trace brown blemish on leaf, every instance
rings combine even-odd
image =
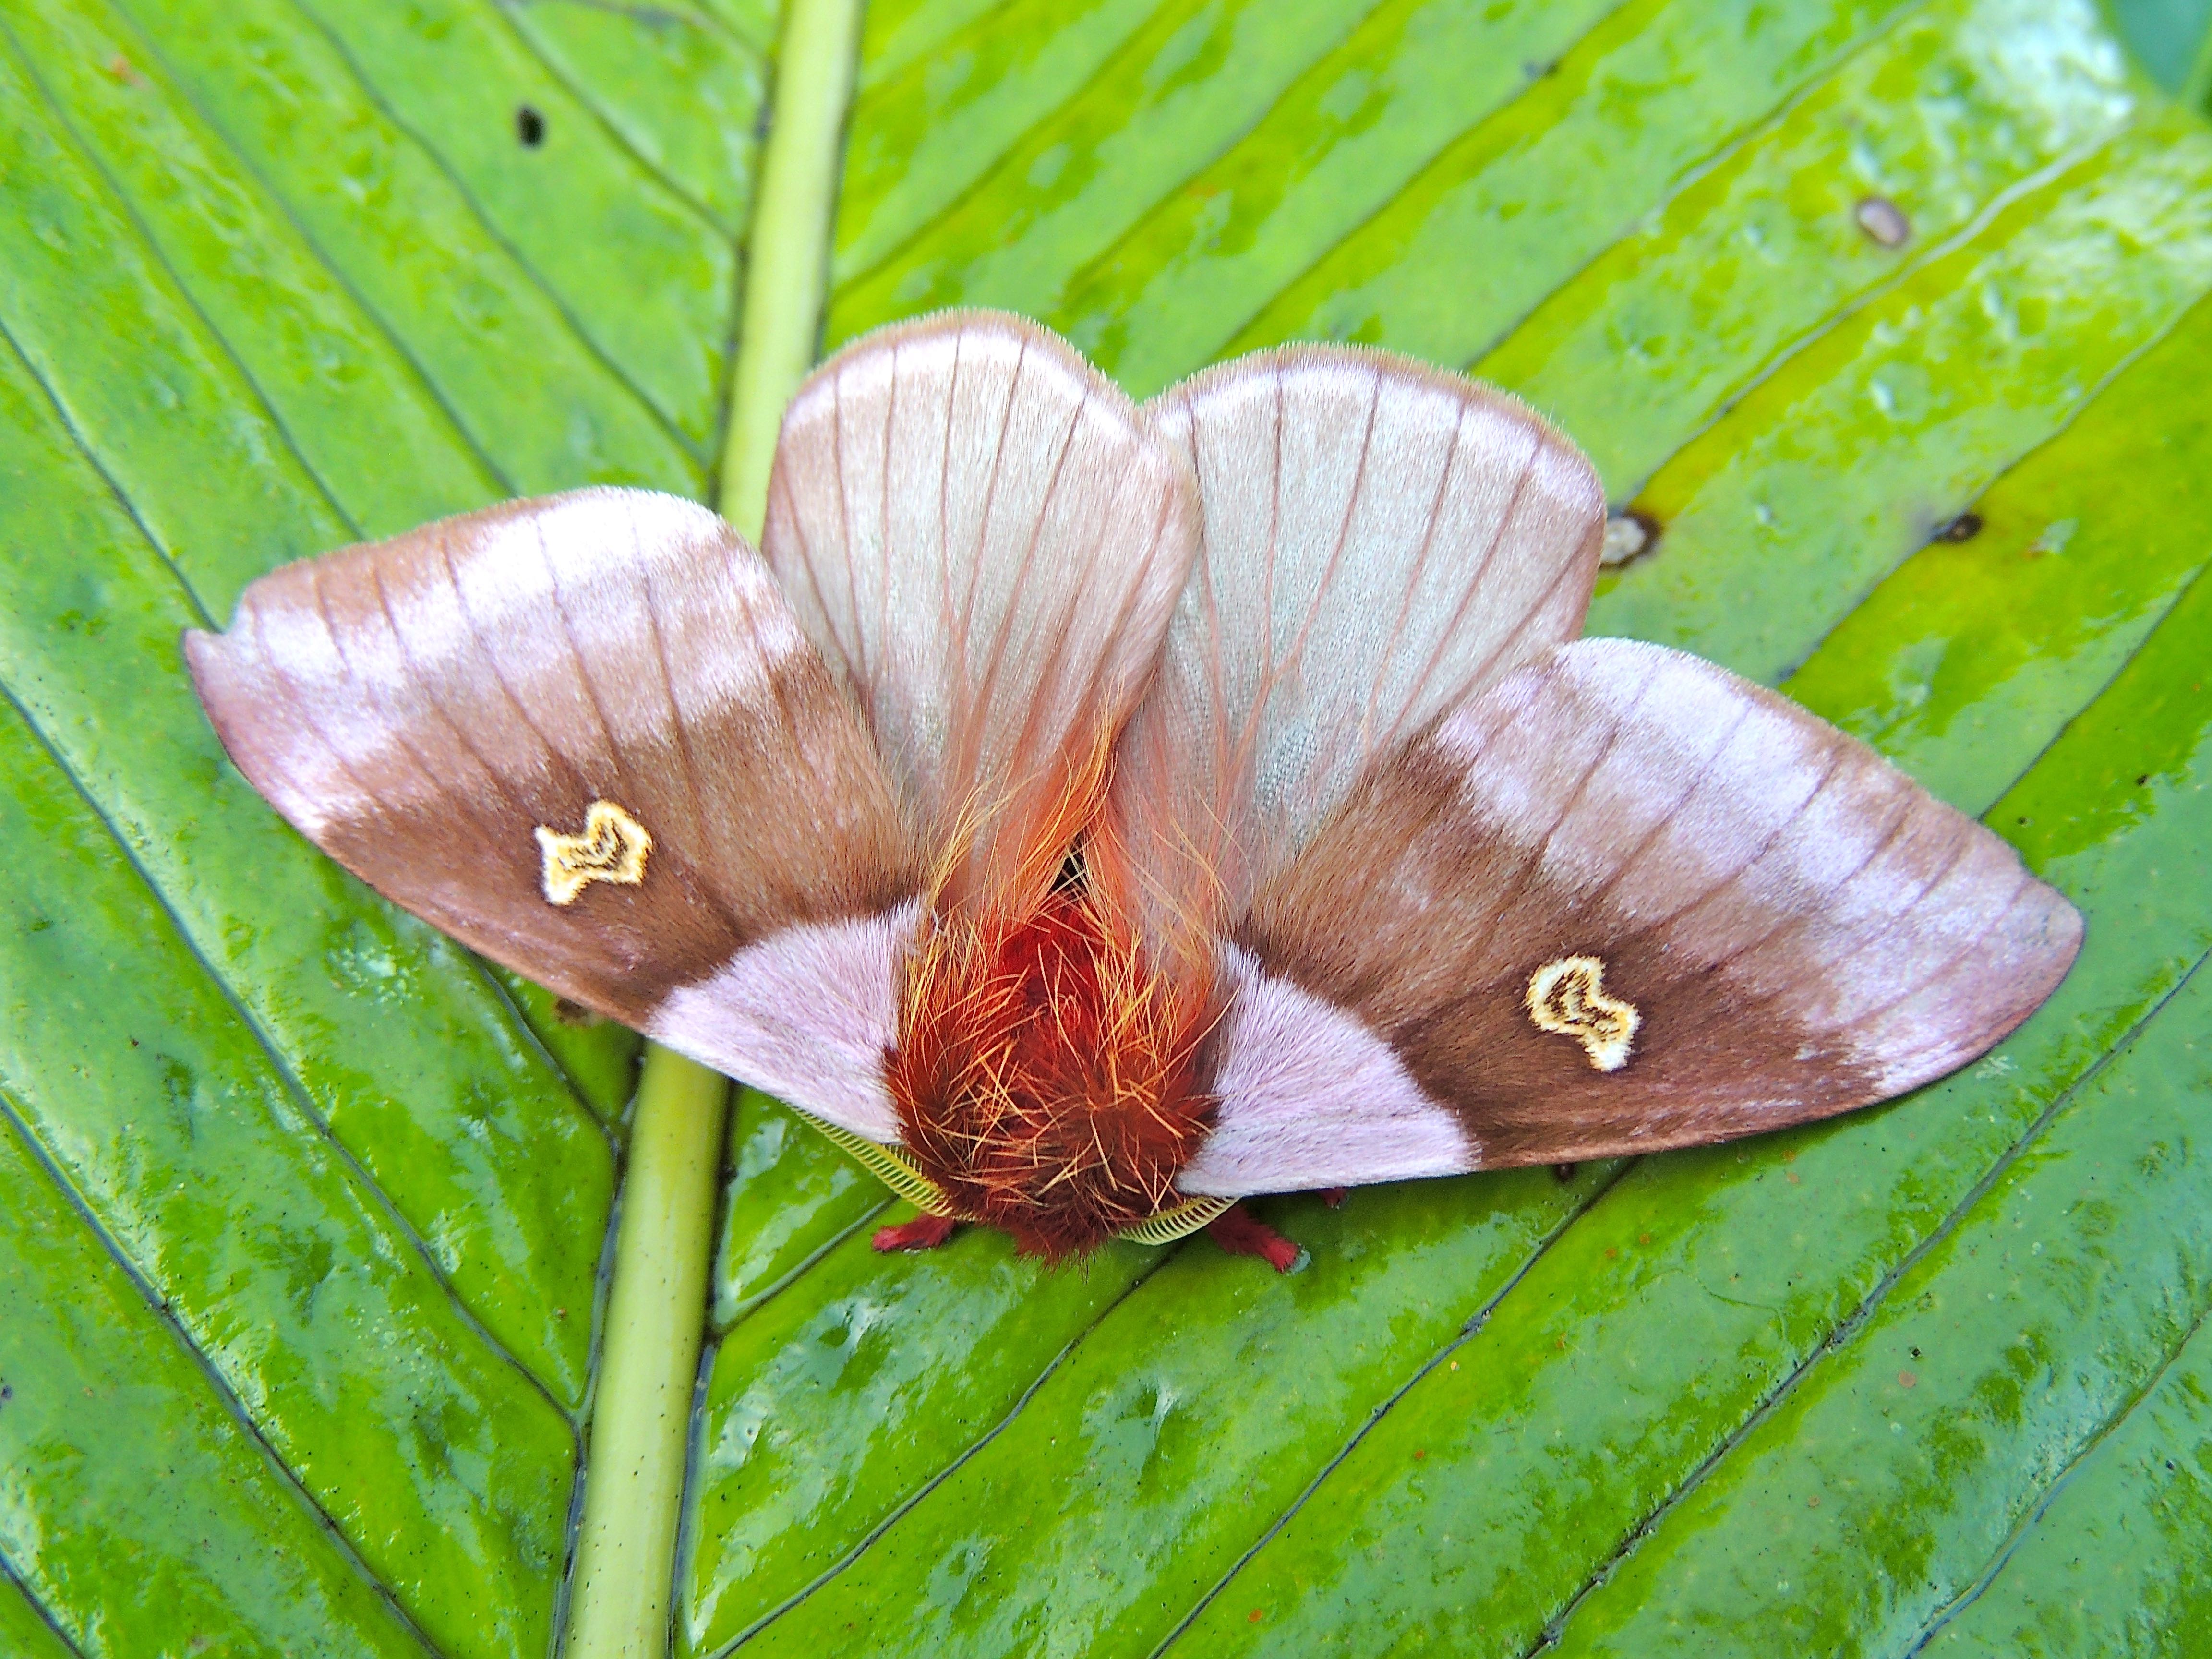
[[[1631,508],[1609,515],[1601,544],[1601,565],[1613,568],[1650,552],[1656,545],[1661,534],[1658,521],[1645,512]]]
[[[1894,202],[1883,196],[1869,196],[1860,199],[1854,208],[1854,217],[1861,230],[1874,242],[1887,249],[1903,246],[1911,238],[1911,228],[1908,217]]]

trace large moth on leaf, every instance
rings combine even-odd
[[[2039,1006],[2074,958],[2080,917],[1998,838],[1788,700],[1678,651],[1580,635],[1607,515],[1590,464],[1545,422],[1496,390],[1376,351],[1297,346],[1230,362],[1136,406],[1055,335],[1013,316],[959,312],[882,331],[842,351],[806,380],[784,419],[759,552],[708,510],[667,495],[603,488],[506,504],[280,569],[248,587],[227,633],[188,637],[190,667],[228,754],[293,825],[377,889],[499,963],[803,1109],[926,1212],[879,1246],[932,1243],[969,1219],[1056,1258],[1121,1236],[1161,1241],[1202,1226],[1284,1267],[1295,1249],[1232,1206],[1242,1196],[1662,1150],[1774,1129],[1892,1097],[1980,1054]]]

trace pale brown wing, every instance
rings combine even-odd
[[[1115,789],[1115,816],[1168,910],[1235,915],[1313,833],[1365,768],[1497,677],[1578,634],[1595,577],[1606,511],[1599,480],[1580,452],[1519,403],[1493,388],[1376,350],[1303,345],[1251,356],[1203,373],[1147,404],[1164,436],[1193,460],[1202,506],[1202,548],[1172,622],[1159,680],[1125,736]]]
[[[889,1029],[896,915],[920,887],[919,857],[859,719],[790,613],[763,562],[726,524],[696,504],[638,490],[593,489],[497,507],[282,568],[247,587],[228,632],[188,635],[186,651],[204,703],[234,763],[297,828],[373,887],[481,951],[572,999],[866,1132],[880,1131],[890,1112],[877,1073]],[[820,1076],[791,1075],[808,1051]]]
[[[1001,883],[1075,778],[1097,778],[1109,744],[1153,673],[1163,630],[1195,546],[1194,503],[1187,467],[1159,441],[1137,407],[1054,335],[1017,317],[969,311],[884,329],[842,351],[808,379],[785,417],[771,483],[763,547],[809,634],[854,688],[890,770],[937,846],[975,830],[975,861],[954,874],[955,890]]]
[[[1629,641],[1595,639],[1565,647],[1494,686],[1364,778],[1293,866],[1259,899],[1237,942],[1245,988],[1228,1023],[1219,1126],[1182,1183],[1192,1192],[1243,1192],[1656,1151],[1772,1129],[1889,1097],[1950,1071],[2002,1038],[2056,988],[2079,948],[2080,916],[1996,836],[1940,802],[1863,745],[1771,692],[1684,653]],[[1358,1119],[1366,1102],[1379,1103],[1383,1134],[1364,1151]],[[1289,1005],[1319,1010],[1311,1037],[1298,1037]]]

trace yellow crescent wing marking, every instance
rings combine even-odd
[[[1641,1018],[1634,1004],[1607,994],[1603,986],[1604,963],[1595,957],[1572,956],[1546,963],[1531,975],[1526,991],[1526,1008],[1532,1021],[1540,1030],[1571,1036],[1582,1045],[1593,1068],[1614,1073],[1626,1063]]]
[[[533,831],[543,853],[543,889],[549,903],[566,907],[595,880],[629,885],[641,885],[653,840],[649,833],[628,811],[611,801],[598,799],[588,806],[582,833],[570,836],[541,824]]]

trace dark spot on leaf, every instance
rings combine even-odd
[[[1911,1346],[1909,1350],[1911,1357],[1917,1360],[1922,1358],[1922,1351],[1917,1346]]]
[[[2137,775],[2135,781],[2137,787],[2147,786],[2148,780],[2148,774]]]
[[[1608,516],[1601,548],[1601,564],[1607,567],[1617,566],[1651,551],[1660,539],[1661,526],[1650,514],[1631,507]]]
[[[546,130],[545,118],[532,106],[526,104],[518,106],[515,117],[515,127],[519,140],[526,148],[537,148],[543,143]]]
[[[1984,522],[1978,514],[1968,510],[1942,526],[1935,532],[1934,539],[1951,543],[1961,543],[1971,539],[1980,532]]]
[[[1573,1180],[1578,1165],[1572,1162],[1564,1162],[1552,1165],[1552,1170],[1556,1180],[1563,1183]]]
[[[3,1404],[12,1400],[13,1395],[12,1384],[0,1383],[0,1404]]]
[[[567,998],[556,996],[553,1005],[555,1017],[563,1024],[574,1027],[592,1027],[603,1023],[603,1018],[593,1011]]]

